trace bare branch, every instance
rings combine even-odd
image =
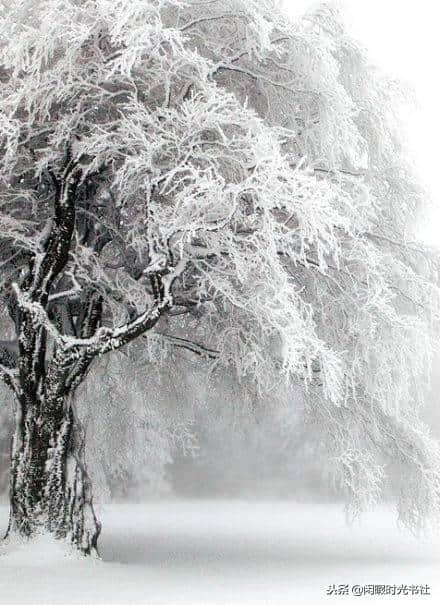
[[[166,334],[158,332],[156,333],[164,338],[167,342],[171,344],[177,348],[183,348],[190,351],[195,354],[209,359],[217,359],[219,356],[219,351],[206,347],[203,345],[187,339]]]

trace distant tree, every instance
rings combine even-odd
[[[417,408],[428,372],[440,305],[436,266],[430,253],[414,240],[414,227],[424,196],[405,157],[395,106],[401,95],[399,87],[370,68],[360,48],[346,35],[334,10],[325,6],[292,24],[271,0],[49,0],[8,4],[1,19],[0,166],[0,285],[14,337],[1,342],[1,376],[14,395],[15,425],[11,458],[9,532],[30,536],[42,530],[70,541],[86,555],[96,550],[100,527],[93,510],[91,487],[84,460],[84,432],[75,412],[74,396],[96,359],[132,343],[187,348],[211,365],[231,367],[238,379],[253,383],[257,395],[283,381],[303,385],[310,422],[318,425],[356,510],[378,498],[383,474],[382,455],[389,455],[402,463],[400,518],[414,528],[440,508],[439,450],[418,419]]]

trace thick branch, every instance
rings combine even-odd
[[[133,320],[122,325],[114,329],[103,327],[98,329],[95,335],[89,338],[68,338],[64,339],[65,345],[65,350],[68,356],[74,359],[80,356],[89,357],[104,354],[110,351],[119,349],[153,327],[157,322],[163,312],[169,305],[169,301],[165,300],[149,308]]]
[[[155,292],[156,299],[152,307],[146,309],[143,313],[132,320],[114,329],[103,327],[99,328],[94,336],[87,338],[62,338],[65,344],[64,351],[67,361],[84,356],[84,358],[91,358],[121,348],[155,326],[162,314],[172,306],[171,285],[183,272],[186,265],[185,261],[181,261],[165,275],[156,274],[157,288]]]
[[[80,179],[80,172],[74,173],[75,163],[69,162],[63,174],[60,178],[53,176],[56,192],[54,206],[54,213],[53,222],[45,246],[45,252],[41,255],[36,255],[31,270],[32,281],[29,285],[29,293],[32,299],[45,306],[48,300],[50,288],[53,282],[66,265],[68,261],[72,237],[75,225],[75,195]]]

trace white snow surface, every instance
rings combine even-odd
[[[147,604],[152,605],[233,605],[237,604],[304,605],[319,603],[440,603],[440,537],[436,535],[419,540],[397,527],[394,511],[384,506],[364,516],[361,522],[347,527],[340,505],[295,503],[286,501],[170,500],[131,504],[112,504],[102,514],[101,560],[92,560],[70,555],[63,546],[46,538],[31,543],[2,545],[0,560],[0,604],[11,605],[99,605]],[[325,594],[330,584],[429,584],[432,596],[338,596]],[[7,525],[7,506],[0,506],[0,524]]]

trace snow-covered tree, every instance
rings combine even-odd
[[[281,381],[302,386],[310,422],[316,422],[357,510],[379,496],[385,453],[402,463],[401,519],[415,528],[440,507],[439,450],[417,418],[417,408],[429,370],[433,337],[440,307],[436,268],[431,255],[414,241],[414,226],[424,198],[405,156],[396,108],[402,95],[398,86],[371,69],[361,49],[346,35],[334,10],[326,6],[291,24],[272,0],[24,0],[3,6],[0,33],[1,92],[0,239],[1,294],[9,313],[9,334],[0,348],[1,376],[14,394],[15,424],[10,475],[10,531],[30,537],[42,529],[70,541],[86,554],[95,550],[100,529],[93,510],[91,488],[84,461],[84,431],[75,411],[75,394],[96,359],[128,345],[162,355],[172,347],[189,348],[208,368],[231,367],[237,379],[252,383],[257,397]]]

